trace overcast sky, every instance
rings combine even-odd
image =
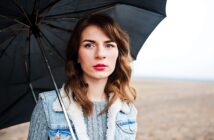
[[[144,77],[182,79],[209,80],[214,81],[214,14],[214,0],[168,0],[167,5],[167,16],[158,26],[153,32],[147,40],[143,47],[139,53],[137,60],[133,64],[133,77]]]

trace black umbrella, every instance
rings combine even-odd
[[[92,13],[106,13],[110,15],[121,25],[123,29],[127,31],[130,36],[131,44],[131,53],[133,58],[135,59],[140,49],[148,37],[154,29],[166,15],[165,12],[166,0],[81,0],[1,0],[0,3],[0,129],[6,127],[24,122],[29,121],[33,109],[35,105],[35,101],[39,92],[51,90],[61,86],[66,79],[64,75],[64,62],[65,58],[64,53],[72,29],[80,18],[85,15]]]

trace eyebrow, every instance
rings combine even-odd
[[[87,39],[86,39],[81,42],[87,42],[96,43],[96,41]],[[116,42],[109,40],[108,40],[103,43],[116,43]]]
[[[95,41],[94,40],[90,40],[87,39],[82,41],[83,42],[88,42],[95,43]]]

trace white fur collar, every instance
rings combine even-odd
[[[81,106],[72,100],[72,97],[70,97],[70,101],[64,90],[64,88],[63,87],[60,91],[61,97],[62,95],[63,102],[67,111],[69,119],[71,119],[73,123],[74,124],[78,139],[81,140],[89,140],[89,138],[87,134],[87,128],[85,123],[84,120],[83,112]],[[117,114],[120,110],[124,112],[125,113],[129,112],[130,110],[127,104],[128,103],[123,102],[118,98],[111,106],[108,111],[107,116],[107,135],[106,133],[107,140],[114,140],[116,121],[116,116]],[[53,110],[56,111],[62,111],[62,109],[58,100],[58,98],[53,104]],[[69,95],[71,95],[70,92]]]

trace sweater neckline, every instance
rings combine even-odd
[[[93,101],[93,104],[96,105],[102,105],[107,104],[107,100],[105,101]]]

